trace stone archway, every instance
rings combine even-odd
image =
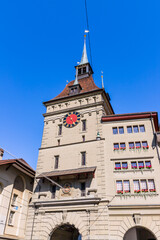
[[[78,230],[79,229],[76,229],[74,225],[66,224],[62,224],[64,225],[61,225],[54,229],[54,230],[50,238],[50,240],[64,240],[62,239],[69,240],[81,240],[81,236]]]
[[[137,226],[138,227],[134,227],[128,230],[125,234],[123,240],[156,240],[156,238],[152,232],[150,230],[143,227]]]

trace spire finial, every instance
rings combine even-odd
[[[88,60],[86,46],[86,34],[84,34],[84,44],[82,56],[81,60],[80,65],[83,64],[88,63]],[[90,31],[86,30],[85,29],[85,33],[88,33]]]
[[[102,85],[103,90],[104,89],[104,85],[103,76],[103,71],[101,71],[101,75]]]
[[[74,82],[73,85],[75,85],[79,84],[78,79],[78,67],[76,67],[76,77]]]

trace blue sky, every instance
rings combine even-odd
[[[18,157],[24,158],[35,169],[38,156],[38,148],[40,147],[43,129],[43,113],[46,112],[42,102],[52,98],[62,91],[66,84],[66,80],[70,81],[74,79],[75,71],[74,67],[81,57],[83,45],[83,33],[86,28],[86,20],[85,15],[84,0],[71,0],[67,1],[63,0],[29,0],[25,1],[17,0],[6,0],[0,2],[0,81],[1,85],[0,104],[1,113],[0,124],[0,146],[7,150]],[[116,113],[126,113],[148,111],[156,111],[160,114],[160,20],[160,1],[156,0],[152,1],[148,0],[120,0],[101,0],[97,1],[93,0],[87,0],[94,76],[95,83],[101,88],[101,70],[103,70],[105,87],[111,98],[111,103]],[[5,154],[5,158],[11,157]]]

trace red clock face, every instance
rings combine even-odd
[[[70,128],[75,126],[79,123],[80,119],[80,114],[77,112],[71,112],[67,114],[66,114],[63,121],[65,127],[66,127]]]

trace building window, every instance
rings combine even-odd
[[[135,193],[139,193],[140,191],[140,187],[139,180],[133,180],[134,190]]]
[[[114,150],[119,150],[119,143],[114,143]]]
[[[58,139],[58,146],[60,146],[60,139]]]
[[[86,183],[84,182],[82,183],[81,184],[81,194],[82,198],[84,196],[86,196]]]
[[[78,75],[82,74],[81,73],[81,69],[78,69]]]
[[[123,127],[119,127],[119,134],[124,134],[124,128]]]
[[[12,203],[12,205],[15,205],[17,201],[18,195],[17,194],[13,194]]]
[[[51,198],[54,199],[55,198],[56,190],[56,186],[55,185],[51,185]]]
[[[58,126],[58,135],[62,135],[62,124],[61,124],[59,125]]]
[[[116,186],[117,192],[118,194],[123,193],[123,185],[121,180],[119,181],[120,180],[116,181]]]
[[[141,143],[139,142],[137,142],[135,143],[136,149],[140,149],[141,147]]]
[[[83,73],[86,73],[86,67],[83,67]]]
[[[123,183],[124,191],[125,193],[129,193],[130,191],[130,185],[129,180],[124,180]]]
[[[142,144],[143,149],[148,149],[149,147],[147,141],[143,141]]]
[[[125,143],[120,143],[120,148],[121,150],[125,150],[126,148],[126,147]]]
[[[120,162],[116,162],[118,163],[115,163],[115,170],[121,170],[121,166]]]
[[[85,142],[85,135],[82,136],[82,141]]]
[[[137,124],[136,126],[133,126],[133,129],[134,133],[138,133],[139,131]]]
[[[148,169],[152,168],[151,161],[145,161],[145,167]]]
[[[128,163],[126,162],[122,162],[122,169],[128,169]]]
[[[113,129],[112,127],[113,133],[114,134],[118,134],[118,129],[119,128],[115,127]]]
[[[86,120],[82,120],[82,131],[86,131]]]
[[[139,164],[138,165],[139,169],[144,169],[144,162],[142,161],[137,163]]]
[[[13,225],[13,223],[15,212],[13,211],[11,211],[9,217],[8,221],[8,225]]]
[[[132,126],[127,126],[127,133],[132,133]]]
[[[139,126],[140,132],[145,132],[145,128],[144,125],[141,125]]]
[[[86,152],[81,152],[81,165],[84,166],[86,165]]]
[[[137,162],[131,162],[131,168],[133,169],[137,169]]]
[[[142,192],[148,192],[148,189],[146,180],[141,180],[141,188]]]
[[[130,142],[129,145],[129,149],[134,149],[135,148],[134,143],[135,142]]]
[[[148,182],[148,188],[150,192],[156,192],[154,181],[153,179],[149,179]]]
[[[59,165],[59,156],[55,156],[55,162],[54,169],[58,169]]]

